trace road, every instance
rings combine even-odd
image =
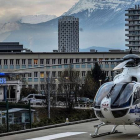
[[[92,140],[93,138],[90,137],[90,133],[94,133],[94,129],[93,126],[101,122],[98,121],[94,121],[92,122],[84,123],[72,125],[60,127],[48,129],[37,131],[30,132],[26,133],[24,133],[8,136],[0,137],[0,140],[53,140],[51,139],[60,140]],[[124,126],[118,126],[117,129],[118,130],[124,133],[115,134],[101,137],[96,138],[93,139],[95,140],[134,140],[139,139],[138,136],[138,135],[140,132],[140,130],[135,126],[126,126],[126,130],[125,131]],[[101,128],[99,132],[103,133],[104,132],[108,132],[111,130],[112,126],[108,125],[110,126],[105,126]]]

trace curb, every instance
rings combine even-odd
[[[92,118],[94,119],[90,119],[78,121],[71,122],[58,124],[46,126],[35,128],[23,130],[11,132],[5,133],[0,134],[0,137],[11,135],[23,133],[35,131],[46,129],[55,128],[56,127],[60,127],[64,126],[77,124],[82,123],[93,121],[99,120],[96,118]]]

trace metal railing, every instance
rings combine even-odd
[[[16,98],[7,98],[8,102],[11,102],[16,103],[17,102]],[[0,98],[0,102],[5,102],[5,100],[1,100]]]

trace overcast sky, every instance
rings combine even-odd
[[[0,0],[0,22],[6,23],[4,22],[10,22],[18,19],[23,16],[30,15],[41,15],[39,14],[54,15],[59,16],[65,12],[73,6],[79,0]]]

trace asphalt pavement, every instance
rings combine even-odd
[[[71,125],[60,127],[47,129],[36,131],[24,133],[13,135],[8,136],[0,137],[0,140],[50,140],[54,139],[63,140],[93,140],[91,139],[98,140],[135,140],[140,139],[139,137],[138,139],[138,134],[140,133],[140,129],[139,129],[135,126],[118,126],[117,129],[119,131],[123,133],[121,133],[115,134],[101,137],[95,138],[91,138],[89,134],[94,133],[95,128],[92,126],[101,123],[98,121],[93,121],[91,122],[83,123],[79,124]],[[107,126],[103,126],[99,131],[100,133],[109,132],[112,128],[114,126],[108,125]]]

